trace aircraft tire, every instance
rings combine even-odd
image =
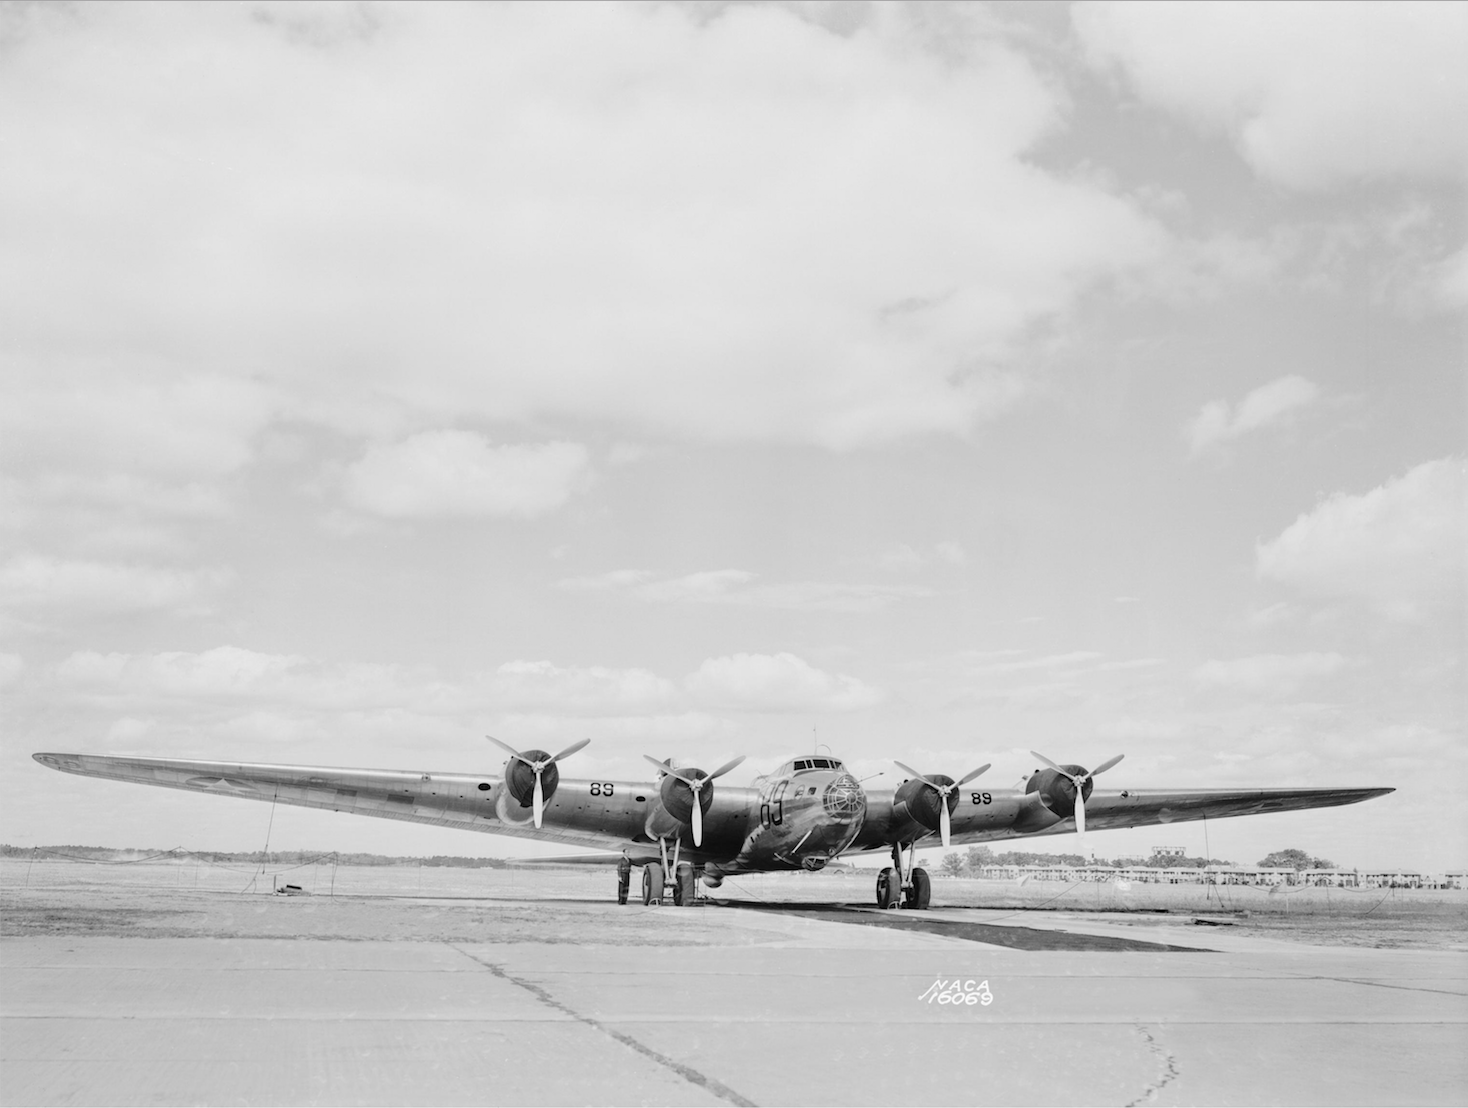
[[[925,910],[929,908],[931,897],[931,879],[926,870],[921,868],[914,868],[911,873],[912,885],[909,894],[908,907],[917,910]]]
[[[644,867],[643,876],[643,904],[648,905],[655,901],[661,904],[663,893],[663,871],[660,863],[649,863]]]
[[[674,888],[674,904],[680,906],[690,906],[694,903],[696,895],[696,875],[693,865],[689,863],[680,863],[676,870]]]
[[[876,890],[876,901],[879,908],[887,909],[897,907],[900,902],[901,892],[895,870],[891,867],[886,867],[878,874]]]

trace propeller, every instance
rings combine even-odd
[[[1078,838],[1085,835],[1085,813],[1083,787],[1087,779],[1092,778],[1113,767],[1123,759],[1125,755],[1118,755],[1106,761],[1088,773],[1073,774],[1036,751],[1030,751],[1032,755],[1046,766],[1070,780],[1075,788],[1075,807],[1074,814]]]
[[[585,747],[591,740],[587,738],[580,740],[554,755],[539,759],[532,759],[492,736],[485,735],[488,740],[506,751],[514,758],[526,765],[534,773],[533,810],[533,824],[538,830],[542,825],[544,806],[544,797],[542,783],[542,773],[552,765]]]
[[[702,806],[700,802],[702,788],[711,781],[730,772],[745,760],[746,755],[740,755],[714,771],[702,777],[692,777],[674,768],[666,762],[644,755],[645,759],[657,767],[661,773],[672,777],[682,782],[689,787],[692,794],[692,803],[690,815],[694,845],[701,846],[702,832]]]
[[[948,802],[948,797],[970,781],[976,778],[991,768],[991,764],[987,763],[969,773],[958,781],[945,784],[934,780],[899,762],[894,760],[894,764],[915,779],[935,790],[939,796],[940,839],[944,848],[949,847],[951,834],[951,818]]]

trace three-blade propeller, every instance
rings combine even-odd
[[[894,760],[894,764],[915,779],[920,781],[937,792],[939,797],[940,838],[944,848],[949,847],[951,835],[951,820],[947,797],[969,782],[990,769],[992,764],[987,763],[972,771],[956,782],[945,784],[935,781],[900,762]]]
[[[692,794],[691,822],[694,845],[701,846],[702,832],[702,810],[700,800],[702,789],[713,780],[731,771],[743,762],[746,756],[740,755],[703,778],[691,777],[672,767],[666,762],[644,754],[645,759],[657,767],[659,771],[680,781],[689,787]]]
[[[1108,760],[1088,773],[1083,771],[1080,775],[1071,773],[1036,751],[1030,751],[1032,755],[1046,766],[1070,780],[1075,788],[1075,807],[1074,814],[1078,839],[1085,835],[1085,812],[1083,788],[1086,781],[1113,767],[1123,759],[1125,755],[1118,755]]]
[[[531,769],[534,775],[533,798],[533,821],[535,828],[539,829],[542,825],[544,802],[542,783],[542,772],[553,764],[585,747],[591,741],[588,737],[579,741],[552,756],[536,760],[531,759],[507,744],[491,736],[485,735],[487,739],[504,750]]]

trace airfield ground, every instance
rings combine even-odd
[[[0,864],[0,1101],[6,1104],[429,1103],[1152,1104],[1464,1104],[1468,1090],[1468,894],[1451,892],[1074,887],[938,880],[931,913],[869,910],[871,876],[769,875],[726,882],[716,903],[689,909],[615,905],[610,871],[317,867],[258,877],[248,865],[152,864],[126,866],[10,860]],[[990,1003],[944,1004],[932,998],[937,981],[986,982]],[[300,897],[269,894],[285,881],[303,886]]]

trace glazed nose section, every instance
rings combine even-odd
[[[823,807],[828,816],[838,821],[847,822],[864,818],[866,806],[865,794],[858,781],[849,774],[841,774],[826,786],[822,796]]]

